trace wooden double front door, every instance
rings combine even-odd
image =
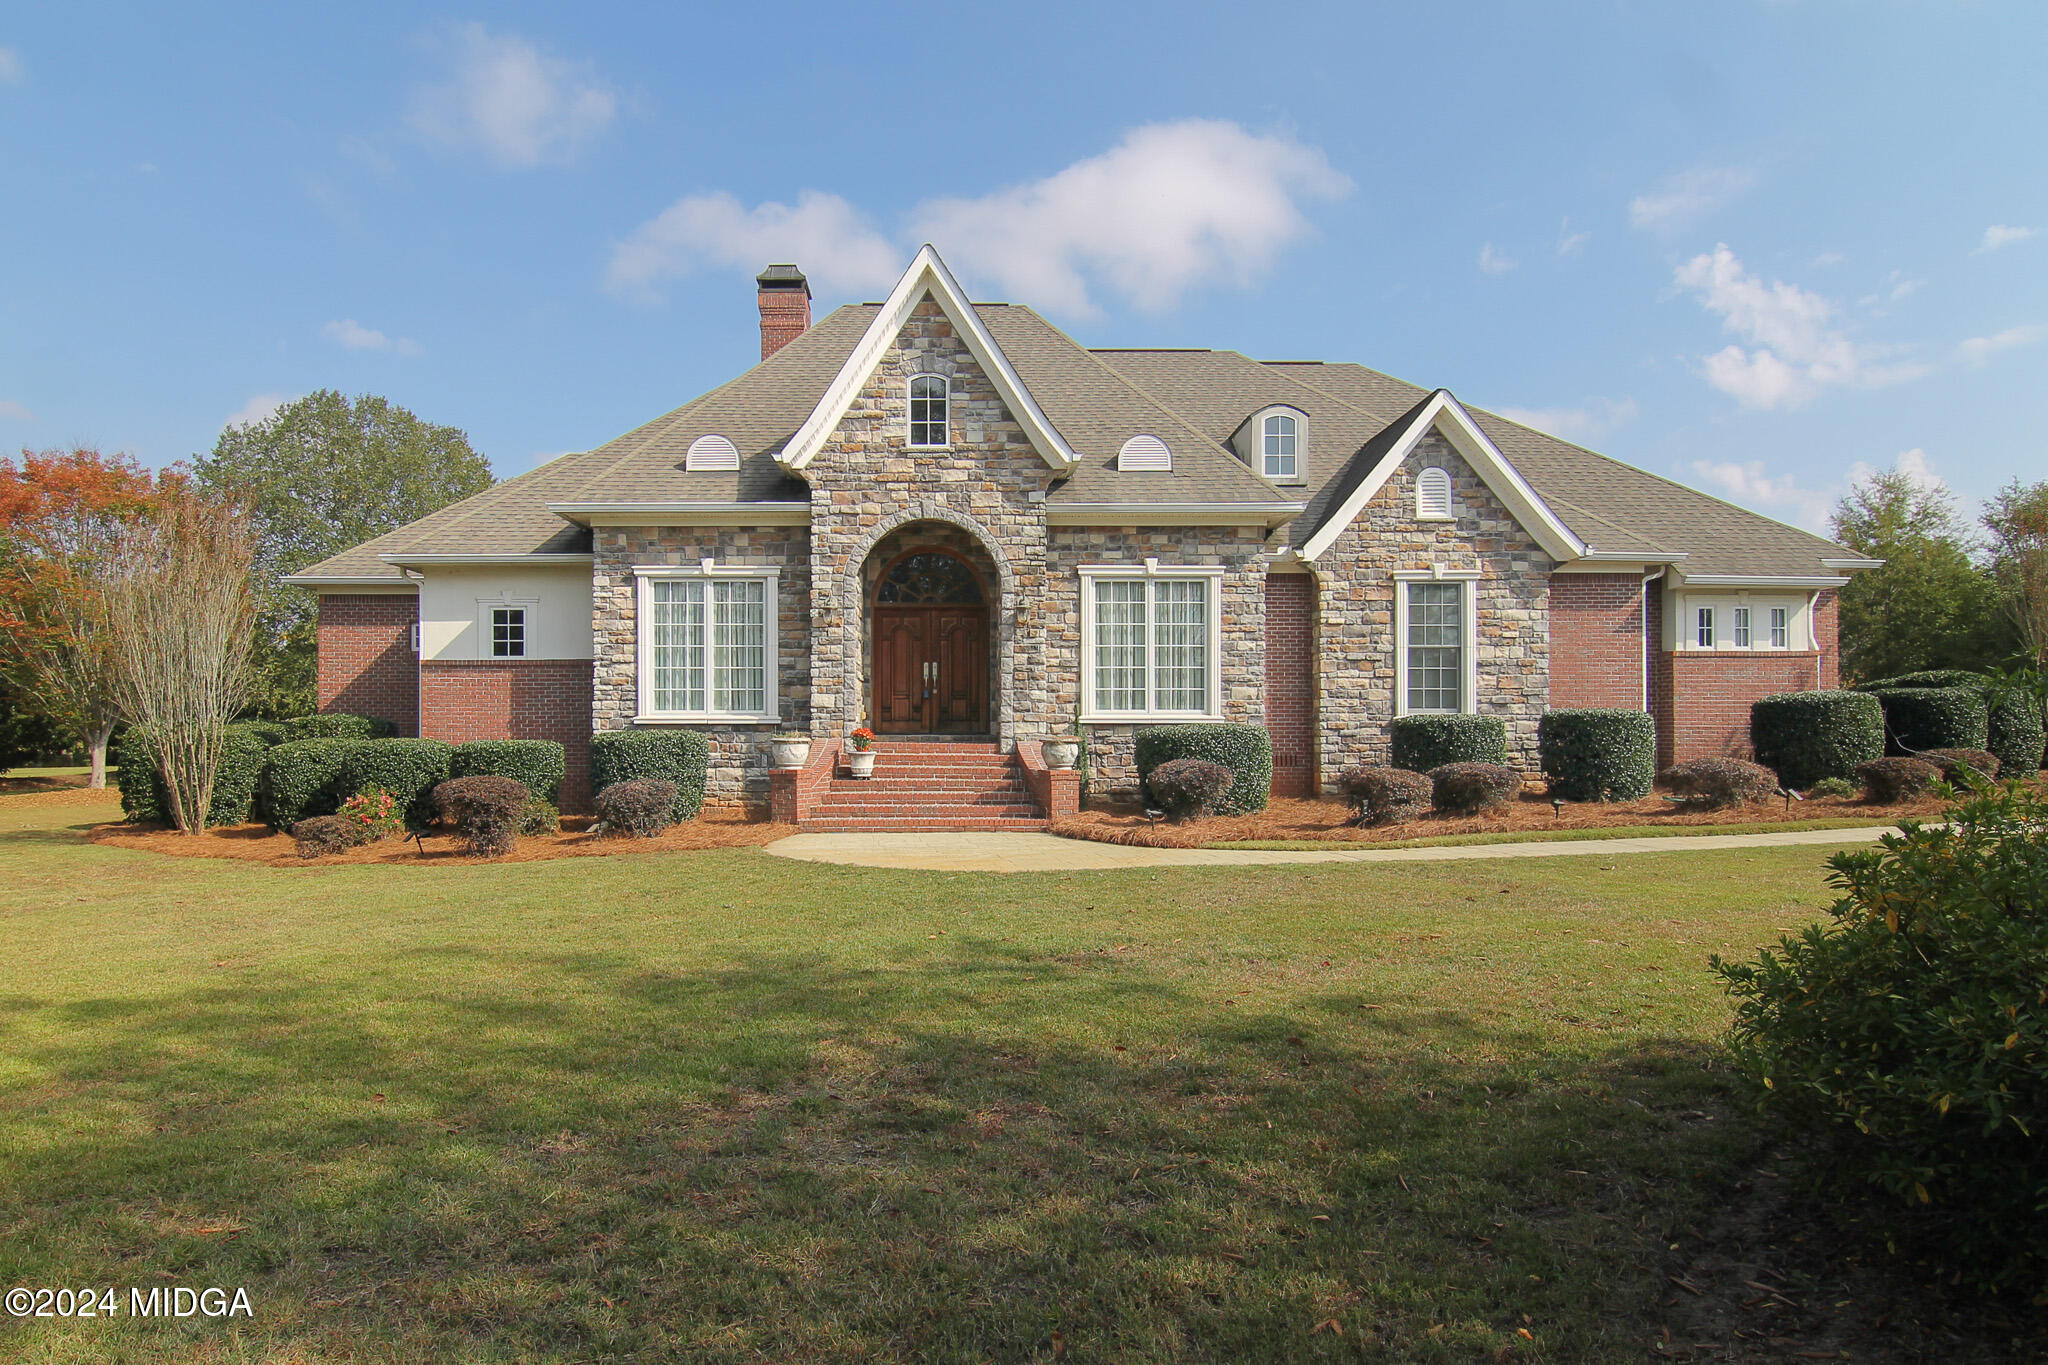
[[[983,605],[908,605],[878,604],[873,607],[873,729],[879,733],[985,733],[989,730],[987,709],[989,673],[987,610]]]

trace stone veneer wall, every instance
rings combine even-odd
[[[1423,440],[1318,562],[1321,693],[1319,704],[1320,778],[1323,793],[1338,796],[1345,769],[1388,761],[1388,720],[1395,716],[1394,572],[1432,568],[1476,570],[1476,711],[1501,717],[1507,725],[1509,761],[1533,772],[1539,767],[1535,734],[1549,691],[1548,609],[1552,561],[1449,443],[1435,432]],[[1439,523],[1415,518],[1414,482],[1421,469],[1434,465],[1452,475],[1454,520]]]

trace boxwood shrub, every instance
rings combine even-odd
[[[645,778],[671,782],[677,787],[671,814],[676,822],[694,818],[703,804],[709,756],[709,740],[699,732],[677,729],[637,729],[600,732],[591,738],[592,786],[599,791],[621,782]]]
[[[236,723],[227,726],[213,786],[207,822],[209,827],[242,824],[250,819],[260,775],[271,747],[256,724]],[[172,823],[172,804],[157,763],[149,733],[143,726],[128,726],[111,748],[125,818],[134,822]]]
[[[1413,715],[1394,718],[1389,724],[1391,743],[1391,766],[1426,773],[1446,764],[1472,762],[1500,765],[1506,764],[1506,738],[1504,722],[1499,717],[1476,715]]]
[[[1619,708],[1574,708],[1547,711],[1539,721],[1538,736],[1541,761],[1552,795],[1571,801],[1636,801],[1650,793],[1655,773],[1655,729],[1648,713]]]
[[[1801,791],[1824,779],[1852,780],[1857,765],[1884,755],[1884,720],[1881,704],[1870,694],[1841,690],[1818,690],[1769,695],[1751,705],[1750,738],[1757,762],[1773,769],[1784,786]]]
[[[1988,708],[1983,691],[1970,687],[1945,687],[1937,688],[1894,688],[1872,691],[1884,710],[1887,755],[1896,756],[1910,755],[1926,749],[1945,748],[1985,749],[1988,739]]]
[[[1872,760],[1858,766],[1857,777],[1868,801],[1879,804],[1891,804],[1928,791],[1944,779],[1943,769],[1937,764],[1913,757],[1896,756]]]
[[[457,745],[452,754],[449,771],[451,778],[479,775],[501,776],[522,782],[533,795],[557,805],[565,773],[565,748],[559,742],[540,740],[478,740]]]
[[[594,806],[602,831],[613,836],[650,838],[660,834],[673,823],[673,808],[676,796],[675,783],[665,780],[650,778],[639,778],[609,785],[596,795]]]
[[[1441,765],[1426,774],[1432,785],[1432,804],[1439,812],[1456,815],[1473,815],[1510,805],[1518,798],[1523,785],[1520,771],[1500,764],[1472,761]]]
[[[1352,770],[1345,775],[1342,785],[1352,801],[1356,823],[1380,826],[1412,822],[1429,810],[1433,797],[1433,780],[1426,775],[1399,768],[1371,766]]]
[[[359,742],[349,750],[342,774],[343,798],[375,787],[390,792],[405,809],[408,826],[425,827],[434,816],[432,789],[447,779],[453,748],[442,740],[393,738]]]
[[[1166,762],[1184,758],[1208,759],[1230,769],[1234,783],[1217,804],[1218,813],[1241,814],[1264,810],[1269,800],[1273,774],[1271,738],[1263,727],[1255,725],[1218,723],[1214,724],[1176,724],[1139,728],[1134,735],[1134,756],[1141,784],[1146,784],[1153,769]]]
[[[279,722],[289,730],[288,739],[331,738],[381,739],[397,736],[397,727],[391,722],[383,719],[346,713],[322,713]]]
[[[2041,769],[2048,737],[2038,705],[2025,695],[1991,696],[1988,676],[1963,670],[1929,670],[1857,684],[1857,690],[1879,692],[1901,688],[1933,688],[1966,687],[1984,692],[1987,699],[1987,738],[1983,747],[2000,760],[2001,770],[2010,776],[2031,775]]]
[[[255,815],[276,830],[289,830],[302,819],[334,814],[353,790],[345,790],[348,758],[355,748],[370,741],[341,738],[316,738],[287,741],[269,750],[257,792]]]

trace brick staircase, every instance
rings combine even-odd
[[[841,754],[827,788],[799,822],[802,830],[814,832],[883,832],[1044,830],[1048,819],[1027,786],[1020,762],[989,741],[894,737],[877,741],[875,774],[867,780],[849,777],[846,756]]]

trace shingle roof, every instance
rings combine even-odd
[[[1385,455],[1403,422],[1432,392],[1352,363],[1255,361],[1234,351],[1086,349],[1025,306],[981,303],[975,307],[1030,393],[1082,462],[1048,493],[1048,503],[1307,503],[1288,529],[1291,544],[1301,545]],[[410,553],[556,554],[589,551],[589,533],[546,510],[549,503],[806,501],[808,487],[774,458],[809,415],[875,315],[878,304],[843,306],[736,379],[591,451],[566,456],[307,569],[305,576],[401,578],[379,555]],[[1472,417],[1557,515],[1593,550],[1684,556],[1686,574],[1820,575],[1821,559],[1850,553],[1830,542],[1474,407]],[[1300,408],[1310,419],[1306,486],[1271,484],[1237,458],[1228,441],[1259,408],[1282,403]],[[1160,437],[1174,453],[1173,470],[1139,474],[1115,469],[1122,442],[1139,433]],[[709,433],[731,438],[741,454],[738,470],[687,473],[681,465],[690,442]]]

